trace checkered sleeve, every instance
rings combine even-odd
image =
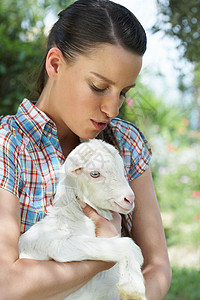
[[[129,181],[131,181],[141,175],[147,168],[149,164],[152,154],[150,146],[143,133],[133,124],[127,121],[121,120],[116,118],[112,122],[113,130],[119,144],[124,161],[127,174]]]
[[[16,141],[15,142],[15,138],[11,133],[1,129],[0,132],[0,188],[6,189],[8,191],[19,197],[19,176],[20,178],[19,171],[19,153]]]
[[[130,170],[129,172],[130,180],[132,180],[136,178],[140,175],[146,170],[149,165],[151,158],[152,154],[150,146],[144,135],[138,128],[133,125],[131,129],[130,135],[131,147],[132,156]]]

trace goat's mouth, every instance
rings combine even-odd
[[[125,214],[129,213],[133,208],[133,205],[131,204],[127,205],[126,203],[126,207],[124,207],[120,205],[116,202],[114,202],[115,204],[115,206],[116,204],[119,209],[119,212]]]

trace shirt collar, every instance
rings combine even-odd
[[[57,136],[57,129],[55,124],[45,113],[40,110],[32,103],[27,99],[25,98],[19,107],[15,117],[16,122],[17,122],[20,127],[30,139],[31,140],[37,144],[40,145],[41,140],[42,136],[44,133],[48,135],[50,134],[56,136]]]

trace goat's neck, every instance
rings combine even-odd
[[[64,177],[63,178],[62,180],[61,178],[58,184],[57,191],[54,200],[54,206],[63,208],[63,207],[67,206],[72,203],[77,202],[76,196],[77,192],[76,191],[77,189],[75,181],[69,175]]]
[[[63,188],[61,192],[58,188],[56,195],[54,204],[51,210],[50,208],[49,211],[52,214],[59,216],[59,220],[61,216],[63,216],[66,221],[74,220],[73,221],[82,219],[85,215],[82,210],[78,202],[79,200],[76,196],[76,189],[68,188],[67,189]]]

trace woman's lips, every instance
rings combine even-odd
[[[91,120],[91,121],[95,128],[96,129],[99,131],[100,131],[104,130],[107,126],[107,124],[111,123],[108,121],[99,121]]]

